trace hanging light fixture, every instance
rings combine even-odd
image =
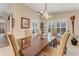
[[[47,3],[45,3],[45,10],[46,11],[42,12],[43,11],[39,12],[42,16],[42,18],[46,19],[50,19],[52,17],[48,14],[47,9]]]
[[[52,17],[48,14],[47,9],[47,3],[45,3],[45,10],[42,16],[44,19],[48,19]]]

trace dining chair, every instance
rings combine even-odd
[[[32,36],[32,34],[31,30],[24,30],[25,36],[26,37]]]
[[[11,55],[14,56],[15,56],[15,55],[12,43],[11,43],[10,39],[6,33],[6,35],[7,39],[9,44],[10,50]]]
[[[49,46],[48,46],[42,50],[41,53],[38,54],[41,56],[55,56],[56,54],[56,52],[54,51],[56,51],[53,47]]]
[[[30,41],[33,41],[31,40],[32,38],[32,34],[31,30],[24,30],[25,36],[26,38],[30,37]]]
[[[55,49],[51,46],[47,46],[46,48],[42,50],[40,54],[46,56],[63,56],[64,54],[64,53],[68,39],[70,34],[68,33],[70,32],[65,32],[60,42],[60,44],[57,49]]]
[[[17,42],[12,33],[8,32],[7,35],[8,40],[10,44],[15,56],[19,56],[20,54],[19,46]]]
[[[59,56],[63,56],[64,54],[67,50],[66,51],[67,47],[67,45],[66,47],[70,34],[69,32],[65,32],[62,39],[61,39],[59,47],[58,45],[57,55]]]

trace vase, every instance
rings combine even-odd
[[[76,38],[72,38],[71,41],[72,45],[77,45],[78,41],[77,42]]]

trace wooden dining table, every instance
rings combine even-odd
[[[45,38],[41,39],[41,37],[36,37],[38,38],[34,38],[35,41],[30,42],[30,46],[26,48],[20,50],[22,56],[36,56],[40,51],[41,53],[41,49],[42,50],[51,43],[54,38],[55,40],[55,37],[51,38],[53,39]],[[33,40],[33,39],[32,38],[32,40]]]

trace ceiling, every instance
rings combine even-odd
[[[47,9],[48,13],[58,12],[71,11],[78,10],[79,8],[79,3],[47,3]],[[24,4],[36,11],[44,11],[45,9],[45,3],[26,3]]]
[[[9,4],[7,3],[0,3],[0,13],[3,12],[7,12],[8,13],[11,6],[10,2]]]

